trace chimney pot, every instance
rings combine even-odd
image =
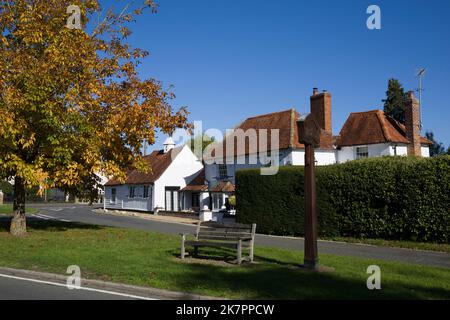
[[[318,89],[319,88],[315,87],[313,89],[313,95],[317,95],[318,93]]]

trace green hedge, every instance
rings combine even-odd
[[[450,234],[450,156],[432,158],[396,157],[383,157],[354,161],[336,165],[317,167],[316,174],[319,232],[320,236],[342,236],[444,242],[449,242]],[[259,169],[239,170],[236,175],[237,221],[243,223],[257,223],[258,232],[280,235],[303,235],[304,226],[303,177],[303,167],[292,166],[280,168],[278,174],[271,176],[262,176]]]

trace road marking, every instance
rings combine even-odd
[[[36,218],[45,220],[49,220],[50,219],[37,214],[31,214],[31,216]]]
[[[71,222],[68,220],[62,219],[51,216],[50,216],[43,214],[37,214],[40,216],[50,219],[58,220],[66,222]]]
[[[71,289],[74,290],[82,290],[95,292],[126,297],[131,298],[143,300],[158,300],[158,299],[140,296],[128,294],[117,292],[105,290],[97,289],[86,287],[81,287],[78,289]],[[29,278],[25,278],[14,276],[4,274],[0,274],[0,278],[1,277],[13,279],[32,282],[43,284],[53,285],[55,286],[64,287],[68,290],[67,286],[68,285],[59,283],[53,282],[34,279]]]
[[[70,220],[62,219],[46,215],[42,214],[31,214],[31,216],[41,219],[48,220],[55,220],[65,222],[71,222]]]

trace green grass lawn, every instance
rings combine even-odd
[[[332,273],[312,273],[297,268],[298,263],[302,261],[302,251],[256,247],[255,258],[256,263],[252,265],[235,266],[218,263],[215,259],[223,254],[234,255],[232,251],[200,249],[200,253],[207,256],[212,263],[184,262],[178,258],[180,242],[179,237],[171,235],[116,228],[57,222],[41,221],[29,222],[29,234],[22,238],[13,238],[8,232],[6,218],[0,219],[0,266],[42,271],[64,274],[69,265],[79,265],[84,278],[97,279],[230,298],[261,299],[312,299],[450,299],[450,269],[331,255],[320,255],[322,265],[336,268]],[[381,267],[382,290],[370,290],[366,289],[367,267],[373,263]]]
[[[1,205],[0,206],[0,214],[7,215],[12,214],[13,212],[12,204],[3,204]],[[26,212],[28,213],[32,213],[36,212],[36,210],[30,207],[27,207],[26,205]]]

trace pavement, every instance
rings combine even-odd
[[[64,221],[69,221],[108,226],[127,228],[140,230],[175,234],[195,232],[195,226],[190,224],[168,222],[150,219],[142,219],[138,217],[99,213],[96,209],[101,208],[101,205],[90,206],[81,204],[33,204],[32,207],[38,209],[38,212],[32,216],[41,219],[54,219]],[[320,253],[333,254],[343,256],[357,257],[375,259],[421,264],[450,268],[450,254],[432,251],[395,248],[379,246],[320,240],[318,243],[318,249]],[[261,246],[283,248],[297,250],[303,250],[304,242],[303,238],[284,237],[272,236],[257,234],[255,240],[255,246]]]

